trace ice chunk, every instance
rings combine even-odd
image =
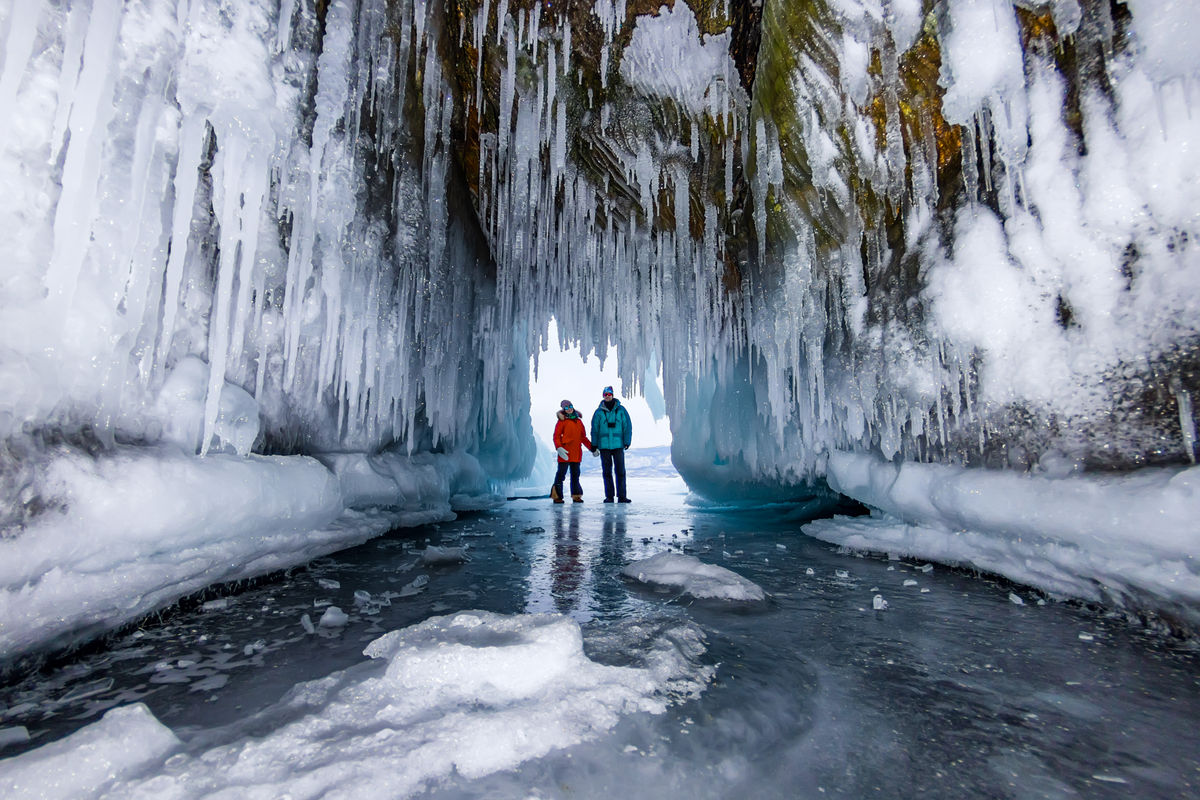
[[[318,623],[319,627],[334,628],[345,626],[349,620],[348,615],[336,606],[329,606],[322,615]]]
[[[179,361],[164,383],[159,395],[157,407],[162,417],[163,437],[194,453],[201,450],[205,416],[205,400],[209,386],[209,366],[197,357],[189,356]],[[249,454],[260,430],[259,410],[257,402],[242,387],[223,382],[216,405],[216,419],[207,453],[227,452],[239,455]]]
[[[373,599],[369,591],[362,590],[355,590],[354,595],[354,601],[356,605],[366,605],[372,603]]]
[[[5,761],[0,774],[0,797],[73,798],[95,796],[97,789],[136,774],[150,764],[159,764],[167,754],[179,746],[179,741],[170,730],[157,721],[144,704],[137,703],[109,710],[102,719],[65,738]]]
[[[888,609],[888,602],[880,593],[873,596],[873,609],[879,611]]]
[[[424,575],[419,575],[414,580],[403,586],[397,596],[400,597],[407,597],[415,595],[422,592],[429,582],[428,576]]]
[[[316,629],[309,614],[306,613],[301,616],[300,623],[307,634],[314,634]]]
[[[0,748],[10,745],[28,741],[30,737],[27,729],[23,726],[18,725],[4,728],[0,728]]]
[[[1013,604],[1018,605],[1024,605],[1024,600],[1018,595],[1016,593],[1010,592],[1008,596],[1009,601]]]
[[[318,578],[317,581],[319,587],[328,590],[333,590],[340,589],[341,585],[339,581],[333,579],[323,578]]]
[[[471,560],[467,554],[468,547],[464,546],[427,546],[422,554],[422,562],[427,565],[441,565],[463,563]]]
[[[698,598],[712,598],[742,601],[762,601],[766,595],[762,588],[745,578],[725,568],[704,563],[695,557],[667,551],[648,558],[632,562],[622,570],[622,574],[642,582],[679,588],[685,594]]]
[[[903,586],[914,586],[918,585],[918,581],[911,579],[905,579],[903,582]]]

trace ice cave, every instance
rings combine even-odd
[[[0,0],[0,795],[7,797],[673,797],[1175,797],[1200,795],[1200,683],[1200,477],[1195,404],[1200,366],[1200,0]],[[531,380],[544,354],[567,347],[614,366],[623,394],[646,395],[671,427],[670,457],[628,456],[653,467],[629,510],[524,498],[513,487],[547,482],[546,415],[531,416]],[[564,383],[589,416],[600,388]],[[287,635],[256,627],[271,615],[288,618]]]

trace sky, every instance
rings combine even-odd
[[[531,415],[535,434],[548,445],[552,437],[556,413],[563,398],[570,400],[583,417],[586,424],[590,424],[591,415],[601,400],[602,388],[612,385],[617,397],[629,412],[633,427],[632,449],[671,444],[669,421],[665,416],[655,421],[649,405],[642,396],[630,396],[617,376],[619,356],[611,346],[603,371],[593,351],[585,363],[578,347],[563,352],[552,346],[539,355],[537,378],[533,373],[532,358],[530,372]],[[551,319],[548,340],[556,343],[558,337],[555,322]],[[655,379],[661,394],[662,388],[661,375]]]

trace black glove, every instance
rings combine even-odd
[[[628,450],[630,446],[631,445],[625,445],[623,449],[626,450]]]

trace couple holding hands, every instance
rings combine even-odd
[[[601,458],[606,503],[628,503],[624,452],[631,445],[632,427],[628,412],[614,396],[612,386],[605,386],[602,392],[602,400],[591,418],[590,440],[581,417],[568,399],[561,402],[553,437],[558,456],[557,473],[550,493],[554,503],[563,503],[563,481],[569,469],[572,498],[574,502],[583,502],[581,485],[579,479],[583,446]]]

